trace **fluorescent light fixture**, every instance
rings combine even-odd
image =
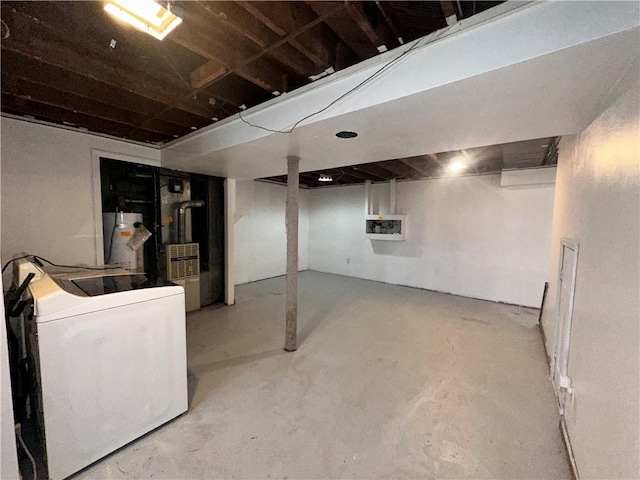
[[[332,182],[333,180],[331,176],[327,175],[320,175],[318,179],[318,181],[323,182]]]
[[[115,17],[156,38],[161,40],[181,23],[182,19],[152,0],[108,0],[104,6],[104,10]]]
[[[466,160],[464,157],[460,156],[459,157],[455,157],[451,159],[451,163],[449,164],[448,168],[452,173],[456,173],[462,170],[466,169],[467,165],[466,164]]]

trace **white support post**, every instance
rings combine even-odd
[[[224,213],[225,235],[225,305],[233,305],[235,302],[235,290],[234,261],[235,249],[234,238],[236,203],[236,180],[228,178],[224,180]]]
[[[285,350],[290,352],[297,350],[297,317],[298,295],[298,228],[299,206],[299,157],[290,155],[287,159],[288,166],[286,210],[287,263],[286,261],[286,317]]]
[[[365,215],[370,215],[371,213],[371,181],[366,179],[365,184]]]
[[[396,215],[396,211],[397,191],[397,183],[395,178],[390,180],[390,214],[392,215]]]

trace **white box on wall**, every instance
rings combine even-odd
[[[503,170],[501,174],[501,188],[527,188],[539,186],[551,185],[555,184],[557,167],[553,166],[554,167],[541,167],[525,169],[507,170]]]
[[[365,238],[373,240],[404,241],[406,237],[406,215],[367,215],[365,221]]]

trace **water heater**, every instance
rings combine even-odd
[[[118,265],[129,270],[144,273],[143,251],[144,247],[134,250],[128,245],[136,231],[134,224],[143,220],[143,215],[138,213],[111,212],[103,214],[104,263],[109,264]]]

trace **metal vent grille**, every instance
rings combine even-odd
[[[167,274],[168,280],[177,280],[190,278],[199,276],[199,244],[195,243],[189,244],[173,244],[167,245]]]

